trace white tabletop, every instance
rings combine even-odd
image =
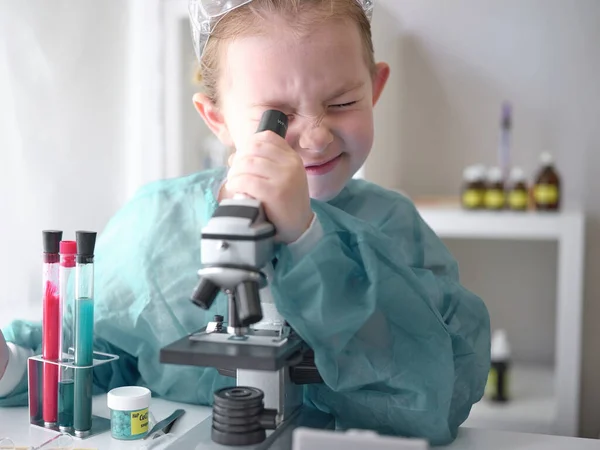
[[[561,450],[567,449],[574,450],[600,450],[600,440],[593,440],[489,430],[462,427],[459,431],[459,435],[454,443],[448,446],[435,448],[450,450]],[[57,434],[56,433],[29,425],[27,407],[19,408],[0,408],[0,438],[7,437],[11,438],[17,446],[28,446],[39,445]],[[177,421],[171,432],[176,435],[180,435],[186,432],[210,415],[212,409],[205,407],[171,402],[160,399],[152,399],[150,411],[156,420],[162,420],[178,408],[185,409],[186,413]],[[136,449],[148,441],[120,441],[112,438],[109,431],[100,435],[83,440],[76,440],[78,449],[99,449],[103,450],[130,449]],[[109,411],[106,405],[106,396],[99,396],[94,399],[94,414],[105,417],[109,417]]]

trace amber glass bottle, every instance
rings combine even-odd
[[[461,201],[463,208],[470,210],[482,209],[484,207],[485,183],[485,171],[479,166],[468,166],[463,173],[463,185],[461,195]]]
[[[528,210],[529,198],[528,188],[524,171],[519,167],[514,167],[510,173],[508,195],[507,193],[508,201],[508,208],[514,211],[524,211]]]
[[[503,210],[506,205],[506,199],[503,179],[501,169],[497,167],[493,167],[488,171],[487,178],[487,183],[484,201],[486,209],[491,210]]]
[[[555,211],[560,208],[561,200],[561,184],[560,177],[554,165],[553,157],[548,153],[543,153],[540,157],[541,167],[535,179],[533,191],[534,203],[537,210],[546,211]]]

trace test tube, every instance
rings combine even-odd
[[[72,291],[68,289],[76,263],[75,261],[77,245],[75,241],[60,241],[60,267],[59,271],[60,289],[60,304],[61,324],[60,345],[62,361],[73,363],[73,353],[69,350],[74,348],[73,341],[73,327],[66,327],[65,324],[67,316],[71,315],[71,324],[74,305]],[[69,366],[61,366],[59,370],[58,403],[58,424],[60,431],[66,432],[71,431],[73,427],[74,387],[74,377],[73,368]]]
[[[76,281],[74,325],[75,331],[74,349],[75,353],[74,358],[75,371],[74,382],[74,405],[73,428],[77,437],[85,437],[90,434],[92,422],[92,410],[93,348],[94,304],[93,300],[94,288],[94,252],[96,237],[96,232],[78,231],[76,235],[77,248],[76,265]],[[82,369],[76,367],[88,367]]]
[[[43,311],[42,334],[42,355],[44,360],[57,361],[59,357],[60,323],[59,298],[59,244],[62,238],[62,231],[46,230],[43,234]],[[58,365],[44,362],[43,373],[42,391],[43,401],[42,414],[45,427],[51,428],[57,426],[58,377]]]

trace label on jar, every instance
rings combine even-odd
[[[485,194],[485,207],[492,209],[498,209],[504,207],[505,203],[505,194],[503,190],[497,189],[488,189]]]
[[[131,435],[135,436],[146,433],[148,430],[148,408],[140,410],[131,412]]]
[[[534,198],[536,203],[542,205],[552,205],[558,202],[558,189],[556,185],[548,184],[540,184],[535,186],[534,191]]]
[[[528,196],[526,191],[522,190],[514,190],[509,193],[508,202],[511,209],[526,209],[528,204]]]
[[[488,375],[488,377],[484,392],[487,397],[492,398],[497,395],[497,372],[495,367],[491,366]]]
[[[481,207],[483,204],[484,196],[484,192],[479,189],[468,189],[464,191],[462,198],[463,205],[468,208],[474,208]]]

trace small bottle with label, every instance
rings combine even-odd
[[[546,211],[555,211],[560,208],[561,194],[561,184],[559,175],[554,166],[554,160],[551,154],[547,153],[542,153],[540,157],[541,167],[536,177],[533,192],[535,206],[537,210]]]
[[[523,170],[519,167],[514,167],[510,173],[510,187],[508,193],[508,205],[511,210],[516,211],[525,211],[528,209],[529,199],[529,194],[525,174]]]
[[[503,178],[501,169],[498,167],[493,167],[488,171],[487,178],[487,185],[484,200],[485,207],[490,210],[501,210],[505,208],[506,200]]]
[[[488,398],[495,402],[505,402],[509,400],[509,381],[511,353],[510,347],[505,330],[499,329],[494,332],[492,336],[491,349],[491,366],[485,390]]]
[[[484,206],[484,197],[486,188],[485,183],[485,174],[483,169],[479,166],[468,166],[463,173],[463,184],[461,200],[462,206],[466,209],[471,210],[482,209]]]

